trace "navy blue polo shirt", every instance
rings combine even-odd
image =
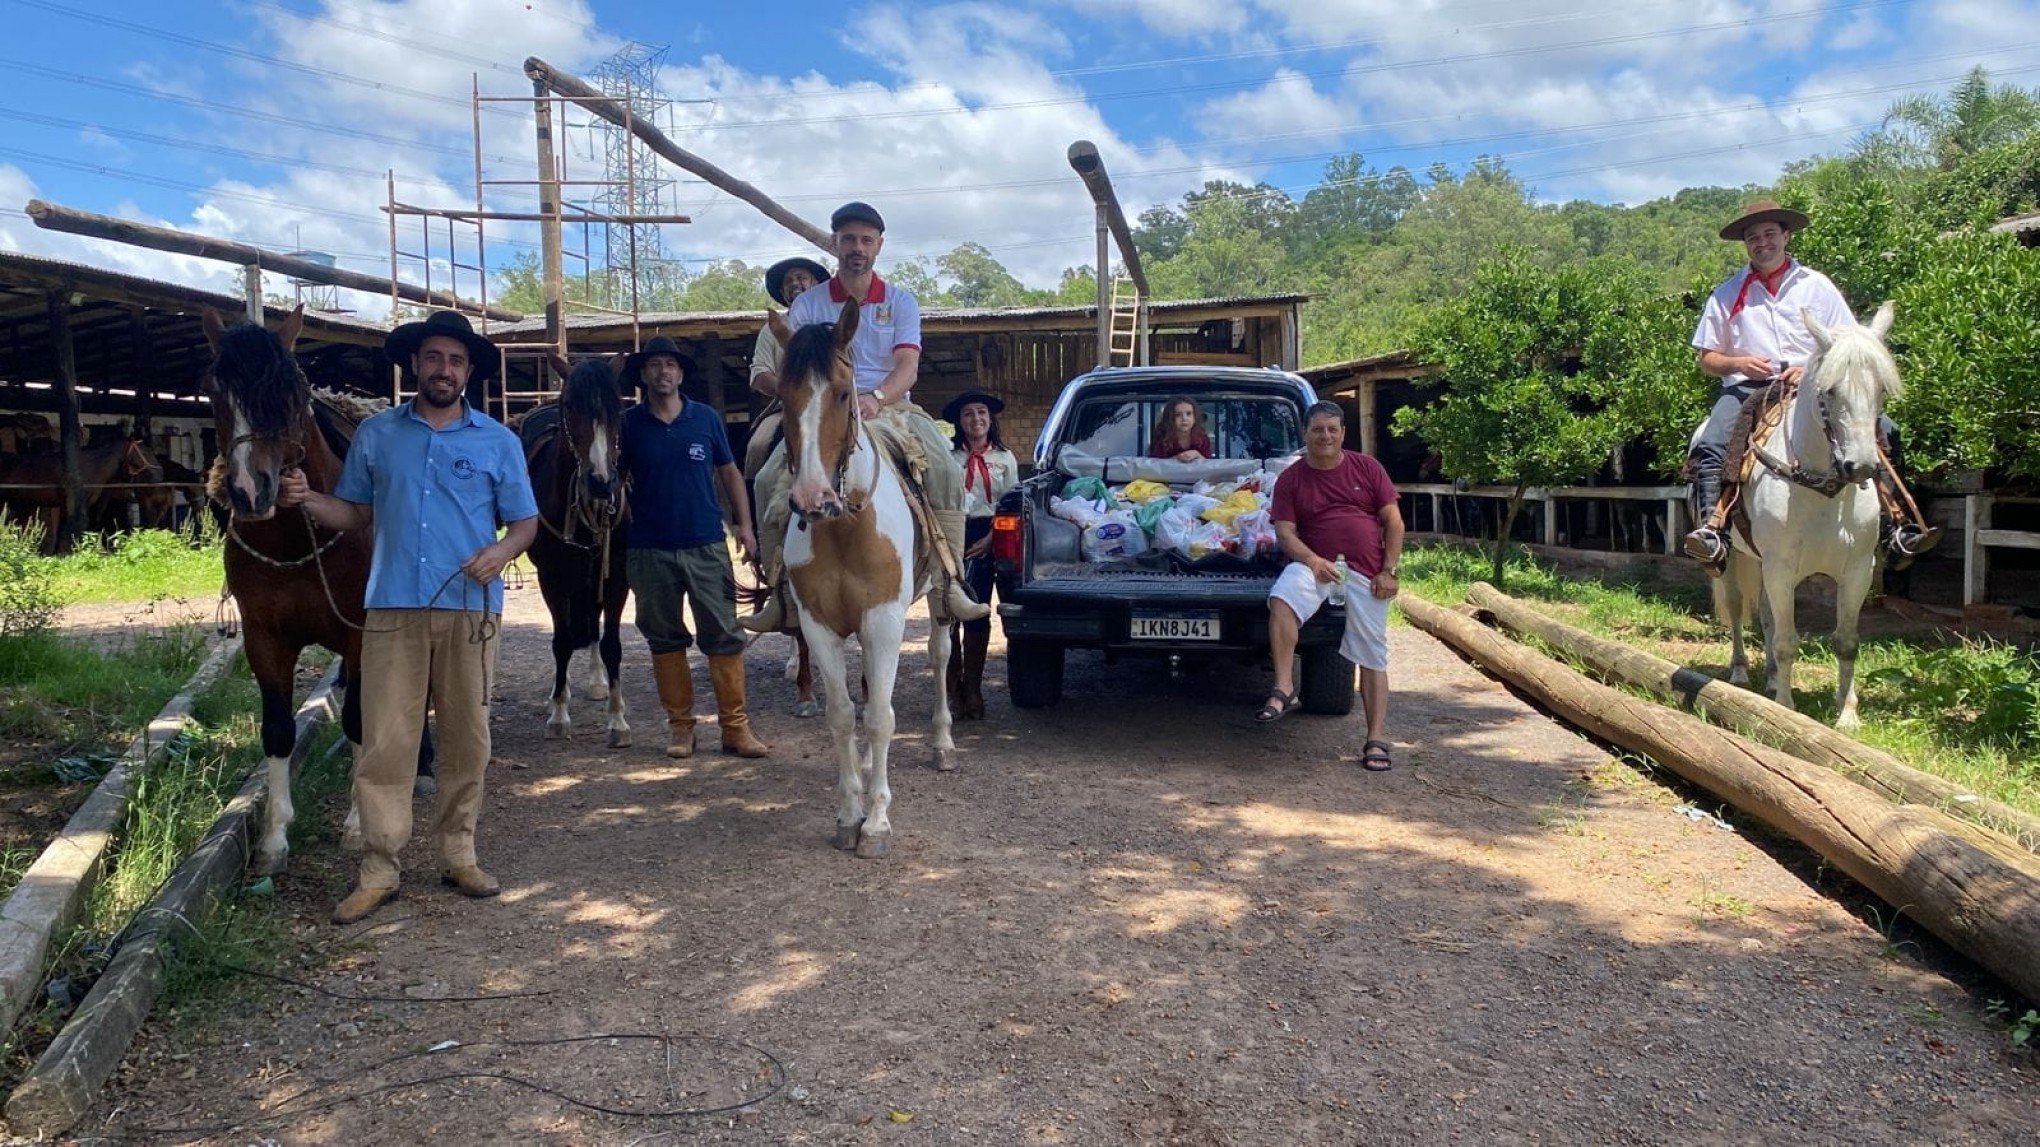
[[[478,550],[496,540],[497,524],[521,521],[539,512],[516,435],[494,420],[464,403],[460,418],[437,430],[407,402],[374,415],[358,427],[334,493],[344,500],[373,506],[375,547],[365,603],[371,609],[436,608],[502,610],[501,577],[482,588],[457,570]]]
[[[629,547],[633,549],[681,549],[724,540],[724,522],[715,491],[716,469],[734,461],[722,420],[711,405],[688,399],[672,423],[661,422],[644,402],[630,407],[623,416],[620,437],[621,467],[631,481]]]

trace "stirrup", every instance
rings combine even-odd
[[[1725,566],[1729,553],[1729,547],[1717,528],[1703,524],[1687,534],[1683,540],[1682,549],[1685,554],[1708,566]]]
[[[1941,539],[1943,532],[1939,527],[1906,522],[1900,524],[1893,529],[1888,543],[1895,554],[1902,554],[1908,557],[1918,557],[1933,549]]]
[[[976,602],[960,582],[952,579],[948,580],[943,596],[943,610],[948,620],[962,622],[978,621],[990,617],[993,611],[990,606]]]

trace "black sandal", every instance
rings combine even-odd
[[[1276,689],[1269,692],[1267,702],[1255,713],[1254,718],[1259,723],[1272,723],[1284,717],[1296,704],[1296,695],[1294,691],[1286,692]]]
[[[1389,771],[1393,766],[1392,745],[1382,740],[1367,740],[1363,746],[1362,766],[1368,771]]]

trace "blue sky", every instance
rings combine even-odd
[[[1944,90],[1975,63],[2007,81],[2040,87],[2040,0],[1048,0],[935,4],[717,4],[606,0],[0,0],[12,92],[0,96],[0,245],[231,290],[230,267],[37,231],[18,210],[29,197],[270,245],[328,250],[365,272],[388,268],[382,172],[395,168],[401,200],[438,206],[472,205],[469,90],[477,72],[486,95],[529,94],[520,63],[530,54],[585,74],[631,40],[665,48],[660,78],[677,140],[819,222],[842,199],[869,198],[889,217],[888,260],[936,256],[964,241],[981,242],[1029,284],[1051,285],[1062,267],[1091,261],[1087,202],[1063,155],[1076,137],[1097,141],[1131,213],[1217,178],[1267,181],[1301,196],[1333,153],[1357,149],[1374,165],[1462,164],[1479,152],[1499,153],[1545,198],[1637,202],[1693,184],[1767,182],[1787,160],[1842,149],[1899,96]],[[736,200],[684,178],[672,188],[674,206],[697,222],[664,230],[669,255],[765,262],[802,250],[800,242]],[[529,105],[502,104],[484,116],[485,175],[495,180],[532,177]],[[532,228],[499,226],[491,264],[532,248]],[[572,173],[593,176],[594,133],[567,133]],[[504,187],[489,194],[497,209],[531,210],[529,193]]]

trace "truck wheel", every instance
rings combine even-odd
[[[1007,675],[1010,697],[1017,709],[1036,709],[1050,707],[1058,703],[1062,695],[1065,650],[1059,645],[1038,640],[1018,639],[1007,642]]]
[[[1300,706],[1304,712],[1331,715],[1346,715],[1353,710],[1356,692],[1356,666],[1340,655],[1336,644],[1303,649],[1300,653],[1301,665],[1299,693]]]

